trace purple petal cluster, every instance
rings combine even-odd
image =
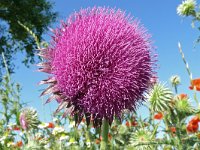
[[[20,117],[20,124],[21,126],[25,131],[28,127],[28,125],[24,114],[21,114]]]
[[[137,20],[125,15],[124,11],[107,8],[94,8],[83,9],[71,15],[67,21],[62,23],[61,27],[53,31],[54,33],[53,40],[48,48],[41,51],[39,55],[45,58],[46,62],[39,64],[41,71],[48,73],[52,75],[46,80],[41,81],[41,84],[51,84],[41,95],[52,94],[47,101],[48,102],[55,99],[59,102],[59,106],[57,110],[65,109],[65,115],[68,113],[72,114],[76,116],[76,121],[80,121],[85,114],[87,122],[89,122],[91,116],[94,120],[94,125],[101,125],[102,118],[105,118],[112,122],[114,116],[120,117],[122,112],[124,109],[135,110],[138,104],[143,101],[143,93],[149,88],[151,78],[155,75],[154,69],[155,61],[150,36]]]

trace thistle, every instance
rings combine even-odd
[[[176,88],[175,89],[176,94],[178,92],[178,88],[177,88],[179,84],[180,86],[181,81],[180,77],[178,75],[174,75],[172,76],[171,76],[170,80],[172,87]]]
[[[20,123],[21,127],[25,130],[28,130],[33,128],[37,128],[38,124],[40,123],[38,117],[38,115],[35,109],[31,108],[26,108],[22,109],[22,110],[20,114]]]
[[[142,128],[138,130],[134,132],[133,132],[130,138],[130,145],[128,146],[129,148],[127,149],[143,150],[152,150],[156,148],[149,144],[155,140],[155,135],[145,129],[142,129]]]
[[[181,3],[183,4],[181,4],[177,7],[177,11],[178,15],[183,16],[195,15],[195,13],[196,1],[194,0],[186,0]]]
[[[180,77],[177,75],[173,75],[172,77],[171,75],[170,81],[173,87],[180,85],[181,81]]]
[[[150,107],[153,111],[158,112],[162,112],[168,110],[170,107],[171,109],[171,103],[170,103],[172,99],[173,95],[171,90],[167,87],[166,86],[165,84],[160,83],[156,83],[153,87],[149,92],[147,95],[147,99],[148,99],[150,103]]]
[[[190,103],[189,98],[187,97],[185,97],[181,99],[181,97],[180,96],[176,96],[174,101],[175,103],[175,107],[178,112],[180,112],[180,114],[190,114],[194,113],[194,110]]]
[[[153,53],[152,43],[149,35],[146,30],[138,21],[126,16],[124,12],[108,8],[97,8],[93,8],[83,9],[71,15],[67,21],[68,22],[63,22],[60,28],[53,31],[54,33],[53,40],[47,49],[41,49],[40,55],[46,60],[38,66],[41,66],[40,71],[51,74],[51,76],[46,80],[41,81],[41,84],[50,84],[50,86],[40,95],[51,94],[47,102],[51,102],[55,98],[59,104],[57,112],[65,108],[63,116],[64,117],[68,114],[72,114],[75,118],[76,123],[81,121],[85,115],[87,124],[89,124],[92,117],[94,126],[102,125],[102,118],[106,119],[110,124],[115,116],[119,118],[124,109],[131,110],[129,111],[136,110],[136,108],[144,99],[143,93],[147,90],[150,84],[150,80],[155,73],[155,56]]]

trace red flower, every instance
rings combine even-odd
[[[109,132],[108,134],[108,139],[111,140],[112,138],[111,134]],[[100,141],[102,141],[102,140],[103,139],[101,135],[99,139],[101,140]]]
[[[102,141],[102,136],[99,137],[100,141]]]
[[[18,141],[15,145],[17,147],[22,147],[23,145],[22,141]]]
[[[18,131],[21,129],[19,127],[15,126],[11,129],[13,130]]]
[[[132,126],[137,126],[139,124],[135,121],[134,121],[132,122],[131,123]]]
[[[129,127],[130,127],[130,125],[129,121],[126,121],[126,126]]]
[[[177,132],[176,131],[176,128],[174,127],[170,127],[170,131],[173,133]]]
[[[154,115],[154,119],[159,120],[161,120],[163,118],[163,114],[160,112]]]
[[[194,133],[198,131],[198,126],[199,128],[198,124],[193,124],[189,123],[186,128],[187,131],[191,133]]]
[[[184,93],[180,94],[179,95],[180,100],[183,100],[188,98],[187,94],[182,94]]]
[[[95,142],[96,144],[100,144],[101,141],[98,139],[96,139]]]
[[[198,116],[194,116],[191,120],[190,123],[194,124],[198,124],[199,121],[200,123],[200,118]]]
[[[186,130],[191,133],[197,132],[199,127],[198,123],[200,122],[200,118],[197,116],[194,117],[190,120],[188,125],[187,126]]]
[[[50,122],[47,127],[48,128],[54,128],[56,126],[54,124]]]
[[[193,79],[191,82],[191,86],[188,87],[192,90],[196,88],[197,91],[200,91],[200,78],[196,78],[198,79]]]
[[[108,139],[111,140],[112,138],[112,137],[110,133],[108,133]]]
[[[40,137],[37,137],[39,138],[37,138],[35,139],[39,141],[44,138]]]

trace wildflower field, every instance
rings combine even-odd
[[[166,2],[166,6],[177,6],[168,8],[161,8],[160,4],[151,4],[147,11],[149,2],[144,3],[145,8],[138,8],[142,2],[131,2],[129,6],[123,2],[112,3],[107,1],[101,2],[92,2],[76,4],[72,2],[70,10],[74,10],[60,16],[54,7],[62,11],[68,9],[67,5],[63,8],[66,2],[41,0],[2,0],[0,4],[0,86],[0,150],[99,150],[200,150],[200,132],[199,128],[200,118],[200,104],[199,100],[200,82],[199,70],[193,73],[193,69],[198,65],[199,61],[192,58],[187,55],[199,56],[199,32],[200,12],[198,2],[194,0],[187,0],[176,2]],[[38,79],[37,86],[40,90],[34,87],[39,93],[33,103],[23,100],[23,94],[33,97],[34,91],[23,92],[23,84],[16,82],[17,69],[16,62],[20,59],[20,67],[25,65],[29,71],[36,65],[37,70],[28,75],[25,71],[20,74],[20,79],[28,83],[32,80]],[[185,49],[189,45],[187,40],[176,39],[182,24],[187,24],[191,32],[195,32],[196,39],[192,39],[192,44],[191,51]],[[169,50],[163,52],[160,48],[161,39],[171,31],[170,38],[164,37],[164,45],[172,41],[176,48],[173,53]],[[46,111],[49,119],[44,119],[45,114],[41,112],[41,107],[33,107],[37,100],[45,107],[52,104],[52,110]],[[162,10],[173,8],[173,12],[165,12],[175,17],[164,18]],[[166,70],[162,71],[163,64],[160,55],[168,61],[164,64],[169,66]],[[182,23],[172,31],[174,18]],[[159,15],[162,20],[158,20],[151,25],[144,23],[156,19]],[[192,36],[186,30],[181,36],[185,36],[191,40]],[[151,16],[150,10],[154,8],[155,16]],[[42,78],[37,78],[37,74],[43,74]],[[140,19],[140,13],[147,17]],[[154,40],[154,35],[158,35],[158,39]],[[164,29],[157,29],[163,25]],[[165,78],[168,73],[172,75]],[[183,76],[178,75],[180,71]],[[186,23],[188,20],[191,26]],[[41,99],[45,100],[44,105]],[[171,74],[172,70],[176,72]],[[137,14],[135,18],[134,12]]]

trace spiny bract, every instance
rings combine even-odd
[[[171,108],[172,106],[171,107],[171,103],[173,96],[173,95],[172,91],[166,86],[167,85],[159,82],[155,84],[152,88],[153,89],[150,89],[147,95],[147,99],[149,100],[151,109],[156,112],[162,112],[167,110]]]

